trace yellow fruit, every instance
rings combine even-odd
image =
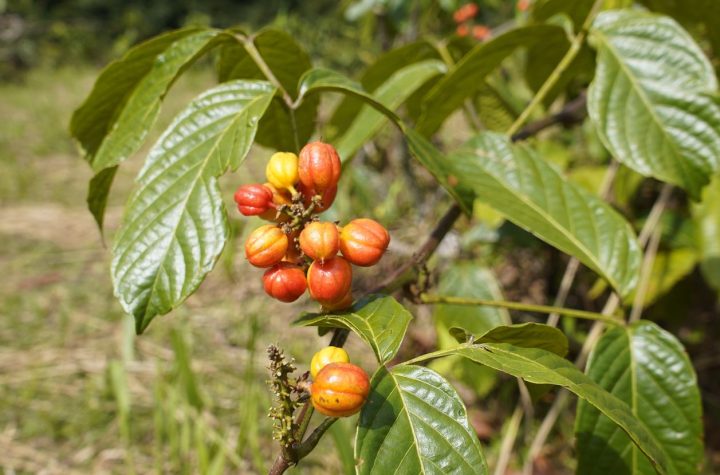
[[[340,362],[345,363],[349,362],[349,356],[343,348],[333,346],[329,346],[319,351],[313,356],[310,367],[312,376],[314,379],[322,368],[331,363],[335,363]]]

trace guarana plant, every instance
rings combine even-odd
[[[718,52],[719,15],[696,13],[714,2],[692,0],[681,10],[664,1],[539,0],[523,4],[513,24],[496,31],[474,29],[475,7],[456,12],[457,33],[445,39],[423,39],[386,51],[357,78],[314,66],[302,46],[282,31],[190,28],[169,32],[137,45],[103,70],[86,100],[74,113],[70,128],[94,174],[89,184],[88,207],[101,229],[115,173],[142,146],[174,81],[191,65],[208,54],[216,59],[218,84],[193,99],[150,148],[111,244],[114,292],[124,310],[134,317],[138,335],[196,291],[229,243],[230,222],[246,214],[267,220],[246,239],[245,253],[270,297],[289,303],[308,293],[319,311],[300,315],[292,325],[319,327],[318,350],[310,368],[296,368],[276,346],[270,349],[277,457],[270,472],[276,475],[303,461],[337,418],[359,413],[354,448],[356,473],[489,473],[485,451],[471,425],[465,405],[447,378],[458,379],[443,361],[477,379],[489,369],[516,377],[517,408],[505,425],[501,446],[493,462],[495,473],[504,473],[513,452],[528,474],[570,397],[576,397],[575,444],[578,474],[700,474],[704,457],[700,395],[694,371],[679,338],[644,317],[644,310],[698,264],[709,286],[720,289],[720,177],[720,99],[710,51]],[[448,209],[416,251],[364,289],[352,288],[353,267],[381,265],[393,237],[371,212],[334,221],[322,217],[342,188],[341,175],[353,172],[353,159],[381,134],[399,133],[408,152],[445,192]],[[496,223],[507,221],[570,257],[552,307],[504,300],[491,270],[470,258],[447,265],[430,257],[463,215],[482,221],[480,210],[493,209]],[[535,138],[558,126],[581,129],[597,139],[593,153],[609,158],[599,170],[551,160],[548,150],[569,149],[568,141]],[[399,352],[413,319],[411,309],[432,304],[438,337],[435,350],[423,354]],[[698,237],[679,255],[663,224],[673,198],[684,209]],[[562,387],[527,447],[515,446],[522,419],[532,417],[533,402],[549,385]],[[600,312],[564,306],[577,275],[596,275],[588,300],[607,299]],[[267,183],[253,183],[236,173],[255,143],[271,150],[264,165]],[[373,352],[378,365],[361,369],[341,347],[352,332]],[[642,182],[660,189],[648,214],[636,220],[629,198]],[[341,95],[326,123],[318,122],[320,98],[329,93]],[[505,309],[549,316],[545,322],[512,323]],[[226,210],[219,180],[233,183],[238,210]],[[448,138],[448,120],[473,132],[462,144]],[[568,333],[578,345],[575,362],[568,361]],[[681,24],[693,29],[708,34],[695,39]],[[524,88],[509,83],[519,76]],[[593,172],[593,186],[582,181]],[[576,330],[587,319],[587,333]],[[439,284],[430,276],[442,270]]]

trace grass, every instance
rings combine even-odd
[[[0,445],[3,449],[0,470],[6,473],[264,473],[275,455],[270,420],[264,417],[269,406],[264,351],[270,343],[277,343],[304,368],[320,343],[312,329],[287,329],[287,325],[307,304],[286,305],[273,302],[262,294],[259,270],[249,268],[238,252],[239,240],[233,242],[215,271],[182,308],[155,321],[144,335],[135,338],[130,322],[112,295],[108,249],[104,248],[85,205],[85,192],[90,173],[66,132],[70,114],[87,92],[98,72],[92,69],[35,70],[24,84],[0,85],[0,110],[4,116],[0,135],[0,266],[4,274],[0,284]],[[347,438],[352,436],[351,424],[344,424],[323,440],[321,447],[295,473],[339,473],[348,465]],[[151,139],[189,99],[213,82],[209,71],[192,71],[174,87]],[[111,236],[142,160],[137,156],[121,169],[110,202],[108,219]],[[254,150],[244,173],[259,177],[255,168],[265,151]],[[361,356],[360,343],[351,339],[350,350]],[[240,179],[228,179],[224,184],[229,189]],[[343,459],[338,457],[333,440],[337,440]]]

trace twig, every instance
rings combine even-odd
[[[662,230],[659,225],[652,234],[646,250],[641,269],[640,280],[637,287],[636,294],[633,301],[631,313],[628,322],[632,323],[638,320],[642,313],[645,301],[649,288],[651,280],[653,266],[655,261],[662,234]]]

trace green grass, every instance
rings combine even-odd
[[[277,449],[270,438],[271,422],[265,417],[270,401],[266,388],[265,347],[276,342],[304,368],[321,343],[312,329],[288,329],[289,322],[308,304],[285,305],[274,302],[262,295],[259,270],[250,268],[241,257],[239,239],[228,245],[224,258],[198,292],[174,313],[159,318],[138,338],[113,296],[109,272],[109,255],[85,207],[85,192],[90,173],[66,132],[70,114],[88,91],[98,72],[92,68],[34,71],[23,85],[0,85],[0,110],[4,116],[0,136],[0,266],[4,275],[0,282],[0,425],[0,472],[15,473],[134,473],[264,473],[270,465]],[[339,473],[348,463],[347,445],[342,443],[343,461],[336,455],[333,439],[353,436],[352,427],[347,424],[333,437],[326,437],[317,452],[302,463],[295,473]],[[161,118],[148,143],[183,105],[213,81],[208,71],[192,71],[171,91]],[[148,146],[121,169],[108,209],[110,238]],[[256,167],[267,152],[257,149],[240,173],[260,178]],[[230,177],[223,182],[227,191],[248,178]],[[350,340],[351,353],[365,354],[357,340]],[[373,363],[363,362],[370,371]]]

